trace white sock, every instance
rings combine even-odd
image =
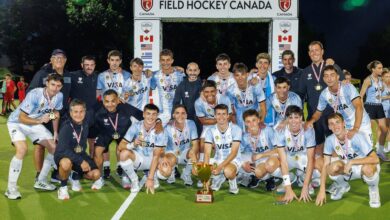
[[[23,160],[20,160],[18,159],[14,156],[11,160],[9,170],[8,184],[8,188],[16,188],[18,179],[22,168]]]
[[[333,176],[329,175],[330,179],[331,179],[336,182],[339,186],[346,187],[348,184],[345,180],[343,175],[341,175]]]
[[[127,175],[131,180],[137,179],[138,178],[136,173],[135,173],[133,165],[133,161],[130,159],[129,159],[125,161],[121,161],[120,163],[122,168]]]
[[[200,153],[199,156],[199,162],[203,162],[204,160],[204,153]]]
[[[317,169],[314,169],[312,175],[312,179],[315,179],[320,178],[321,174]]]
[[[282,169],[278,168],[272,173],[271,172],[271,176],[277,177],[278,178],[282,178],[282,175],[281,170]]]
[[[192,164],[188,163],[187,163],[184,169],[183,173],[186,175],[191,175],[192,168]]]
[[[54,159],[52,154],[48,153],[45,158],[43,164],[41,171],[38,177],[38,181],[47,181],[47,177],[49,173],[52,166],[53,163],[54,165]]]
[[[382,152],[384,152],[384,146],[379,144],[378,147],[377,151]]]
[[[103,167],[110,167],[110,161],[104,161],[103,163]]]
[[[376,172],[375,173],[373,176],[369,177],[368,177],[364,175],[363,176],[364,181],[368,184],[366,185],[373,186],[377,186],[379,183],[379,174],[380,173]]]

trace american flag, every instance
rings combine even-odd
[[[279,44],[279,51],[291,50],[291,44]]]
[[[148,51],[152,50],[152,44],[141,44],[141,51]]]

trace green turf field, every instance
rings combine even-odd
[[[180,179],[176,184],[170,185],[160,181],[161,186],[154,195],[147,195],[144,190],[139,193],[123,215],[121,219],[261,219],[265,218],[276,219],[352,219],[387,219],[390,213],[390,163],[381,163],[381,169],[380,191],[382,207],[378,209],[370,209],[368,203],[368,187],[359,180],[351,181],[351,191],[340,201],[331,201],[328,195],[328,203],[323,207],[317,207],[312,203],[307,204],[295,201],[291,204],[279,206],[273,204],[274,200],[273,194],[265,191],[263,184],[256,190],[241,189],[239,195],[232,195],[228,193],[228,183],[225,183],[220,191],[215,193],[215,202],[211,204],[198,204],[194,203],[195,194],[197,189],[193,187],[185,187]],[[57,192],[39,192],[33,189],[34,178],[35,174],[32,155],[32,145],[28,155],[24,160],[23,169],[18,182],[20,191],[23,199],[12,201],[0,195],[0,211],[1,219],[111,219],[130,193],[120,187],[119,178],[114,174],[114,178],[107,182],[106,186],[100,191],[93,192],[90,188],[91,182],[83,181],[83,192],[77,193],[69,190],[71,199],[67,201],[61,201],[57,199]],[[7,183],[9,162],[14,154],[14,150],[11,146],[5,118],[0,116],[0,193],[3,194],[6,189]],[[114,161],[112,168],[116,165]]]

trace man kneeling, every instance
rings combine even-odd
[[[60,130],[57,148],[54,155],[55,162],[59,168],[59,173],[61,182],[61,186],[58,191],[58,198],[61,200],[66,200],[70,198],[68,193],[67,182],[70,174],[72,170],[76,172],[77,176],[84,174],[85,179],[96,180],[100,177],[100,172],[91,157],[86,153],[88,133],[89,124],[85,119],[86,109],[86,104],[82,101],[75,99],[70,104],[70,120],[65,122]],[[73,180],[72,187],[72,191],[80,191],[81,188],[78,180]]]

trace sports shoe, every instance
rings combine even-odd
[[[378,186],[377,185],[375,186],[369,186],[369,197],[370,199],[369,204],[371,208],[379,208],[381,206],[379,190]]]
[[[49,191],[54,191],[56,188],[56,186],[52,184],[45,181],[36,181],[34,185],[35,190],[36,189],[39,189]]]
[[[254,175],[249,175],[243,174],[241,177],[240,181],[239,182],[238,177],[236,177],[237,181],[237,183],[241,185],[241,186],[248,187],[249,187],[250,182],[251,183],[253,176]]]
[[[73,175],[77,175],[76,173],[72,173],[69,177],[69,183],[70,181],[72,191],[78,192],[82,190],[81,183],[80,185],[80,181],[73,178]]]
[[[138,177],[132,180],[131,181],[131,193],[136,193],[140,191],[140,187]]]
[[[127,190],[131,188],[130,180],[127,176],[123,175],[121,179],[122,179],[122,187]]]
[[[388,162],[386,161],[390,161],[389,157],[388,159],[385,153],[381,151],[377,151],[377,154],[379,158],[383,161]]]
[[[344,196],[342,195],[350,190],[350,186],[347,182],[346,186],[338,186],[335,191],[331,194],[331,199],[334,200],[339,200]]]
[[[232,180],[227,181],[229,182],[229,192],[233,194],[238,194],[239,190],[238,186],[237,185],[236,178],[235,178]]]
[[[123,173],[123,170],[121,166],[119,164],[116,169],[116,172],[119,177],[122,177]]]
[[[6,194],[4,194],[7,198],[12,200],[21,199],[21,195],[19,191],[18,191],[16,187],[14,188],[8,188],[5,193]]]
[[[174,184],[176,180],[175,175],[175,171],[177,169],[174,169],[173,171],[172,169],[171,175],[168,177],[167,182],[169,184]]]
[[[258,187],[260,183],[260,178],[259,180],[256,176],[252,175],[250,181],[250,183],[246,186],[253,189]]]
[[[265,180],[266,184],[266,186],[265,186],[267,191],[271,191],[275,190],[276,186],[274,177],[270,177],[269,179]]]
[[[53,170],[51,174],[51,177],[50,182],[53,183],[61,183],[60,178],[59,180],[59,175],[58,170],[54,169]]]
[[[338,186],[337,182],[333,182],[326,190],[326,194],[327,193],[331,194],[335,192]]]
[[[320,178],[314,178],[316,179],[312,179],[311,185],[315,188],[321,187],[320,186]]]
[[[58,199],[62,200],[66,200],[70,199],[68,191],[68,187],[67,186],[63,186],[59,188],[58,191]]]
[[[91,187],[92,190],[100,190],[105,184],[105,183],[102,177],[99,178],[99,179],[95,181]]]
[[[224,175],[222,174],[220,174],[212,178],[212,182],[211,189],[214,191],[218,191],[222,185],[225,181],[226,179]]]
[[[110,172],[111,174],[110,167],[106,166],[107,167],[103,167],[103,178],[105,179],[109,179],[111,177]]]
[[[187,186],[191,186],[193,185],[193,181],[192,180],[191,175],[186,174],[183,172],[180,177],[184,182],[185,185]]]

